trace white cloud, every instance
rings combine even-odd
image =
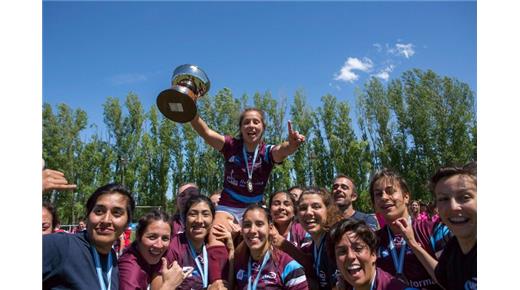
[[[356,81],[359,77],[353,70],[359,70],[364,72],[368,72],[372,69],[373,65],[372,61],[368,58],[363,58],[363,60],[356,58],[349,57],[343,66],[340,70],[339,74],[336,75],[334,79],[336,80],[340,80],[348,82],[352,82]]]
[[[381,70],[376,74],[374,76],[382,79],[386,81],[389,79],[390,75],[390,74],[393,70],[395,66],[393,65],[389,65]]]
[[[391,48],[388,49],[388,53],[389,52],[396,55],[401,55],[407,58],[409,58],[415,54],[414,45],[411,43],[405,44],[401,43],[397,43],[396,42],[395,47]]]
[[[121,74],[115,75],[109,78],[108,80],[114,85],[130,84],[133,83],[145,81],[147,80],[147,78],[144,74],[132,73],[127,73],[125,74]]]

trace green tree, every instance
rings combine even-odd
[[[429,199],[429,195],[426,184],[429,178],[437,168],[444,165],[465,163],[475,158],[476,154],[476,125],[474,101],[474,96],[467,84],[452,78],[439,76],[430,70],[424,71],[413,69],[402,74],[401,78],[390,82],[386,89],[380,81],[374,78],[367,83],[363,92],[358,95],[358,101],[361,119],[360,125],[369,140],[376,168],[389,167],[401,173],[410,185],[414,198]]]
[[[78,109],[73,111],[70,107],[64,104],[57,105],[57,113],[55,116],[49,104],[44,104],[43,113],[43,156],[46,163],[46,167],[58,170],[64,172],[69,182],[76,183],[79,187],[82,183],[80,164],[78,160],[84,146],[80,138],[80,132],[86,128],[87,120],[87,115],[85,111]],[[78,212],[77,199],[78,193],[70,191],[58,192],[54,191],[51,195],[45,195],[43,199],[49,199],[57,206],[59,219],[64,223],[72,223],[76,219]]]

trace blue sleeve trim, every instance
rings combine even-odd
[[[270,152],[273,145],[266,145],[264,160],[268,163],[270,163],[271,162],[270,157]]]
[[[299,263],[294,260],[293,260],[286,265],[282,274],[282,281],[286,281],[286,278],[290,273],[299,268],[303,268]]]
[[[447,226],[441,223],[438,223],[433,230],[432,236],[430,238],[431,246],[435,253],[437,250],[435,246],[436,246],[439,241],[445,240],[446,237],[450,235],[450,232]]]

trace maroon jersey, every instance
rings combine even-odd
[[[248,191],[247,186],[248,176],[243,154],[243,140],[229,136],[225,136],[225,142],[221,152],[224,156],[225,160],[224,169],[224,181],[223,190],[219,201],[219,205],[238,208],[244,208],[251,204],[261,202],[263,197],[263,193],[269,177],[274,165],[271,152],[273,145],[266,145],[263,141],[259,144],[258,151],[258,155],[254,163],[252,176],[253,192]],[[247,165],[250,170],[253,163],[254,152],[247,152]]]
[[[177,261],[179,265],[185,270],[193,268],[193,272],[187,277],[177,289],[182,290],[203,289],[202,274],[198,268],[196,263],[191,254],[189,245],[188,240],[184,232],[172,237],[169,248],[166,255],[166,258],[169,264],[173,263],[173,261]],[[204,270],[204,265],[207,261],[204,261],[202,253],[198,253],[196,257]]]
[[[329,234],[326,233],[320,247],[315,247],[315,243],[311,238],[311,243],[305,244],[300,249],[305,253],[311,254],[313,261],[313,269],[307,273],[311,278],[317,279],[320,289],[324,290],[336,287],[337,279],[340,274],[339,270],[337,269],[335,256]]]
[[[247,290],[249,281],[250,280],[252,285],[258,276],[257,289],[273,290],[276,289],[299,290],[307,290],[308,287],[304,270],[302,266],[283,251],[275,250],[269,252],[269,257],[266,261],[264,266],[262,267],[263,260],[257,261],[250,260],[249,250],[247,250],[247,254],[237,256],[235,264],[236,280],[236,289]],[[248,275],[249,261],[251,261],[251,280]]]
[[[437,253],[442,252],[451,236],[448,228],[443,223],[434,223],[426,220],[414,220],[412,223],[415,239],[431,256],[437,259]],[[441,289],[434,282],[408,245],[406,246],[403,269],[404,276],[408,279],[410,287],[432,289]],[[389,242],[388,225],[376,232],[379,239],[379,243],[377,251],[377,266],[392,275],[396,275],[396,271],[389,246]],[[401,236],[392,235],[397,257],[399,256],[401,249],[401,245],[404,240]]]
[[[146,289],[151,282],[152,278],[159,273],[162,263],[160,262],[154,265],[148,264],[140,254],[137,248],[136,242],[133,242],[125,251],[118,261],[119,271],[119,289],[124,290]]]
[[[301,224],[295,221],[292,221],[290,228],[290,230],[287,235],[283,236],[290,242],[295,246],[298,248],[302,248],[301,247],[312,243],[312,239],[309,233],[306,232],[301,225]]]
[[[371,289],[376,290],[396,290],[415,289],[413,288],[408,288],[408,286],[387,272],[383,270],[376,266],[376,275],[373,286]],[[340,285],[344,285],[345,290],[355,289],[344,280],[340,278]]]

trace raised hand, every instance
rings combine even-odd
[[[396,226],[398,230],[403,237],[409,244],[416,243],[412,226],[412,224],[410,224],[406,218],[399,218],[393,222],[391,223]]]
[[[163,284],[161,289],[176,289],[180,285],[181,285],[185,278],[189,276],[192,272],[194,268],[191,269],[183,273],[183,270],[175,260],[171,266],[172,267],[167,267],[167,261],[163,256],[162,261],[162,270]]]
[[[293,131],[292,128],[292,124],[290,120],[288,122],[288,138],[289,146],[292,148],[298,148],[301,143],[305,142],[305,136],[301,134],[300,135],[298,131]]]
[[[273,246],[280,249],[282,246],[285,239],[278,231],[276,228],[277,227],[272,226],[269,232],[269,237],[270,235]]]
[[[77,186],[74,184],[69,184],[63,173],[59,171],[50,169],[44,169],[42,172],[42,191],[45,192],[52,190],[71,190],[76,189]]]

